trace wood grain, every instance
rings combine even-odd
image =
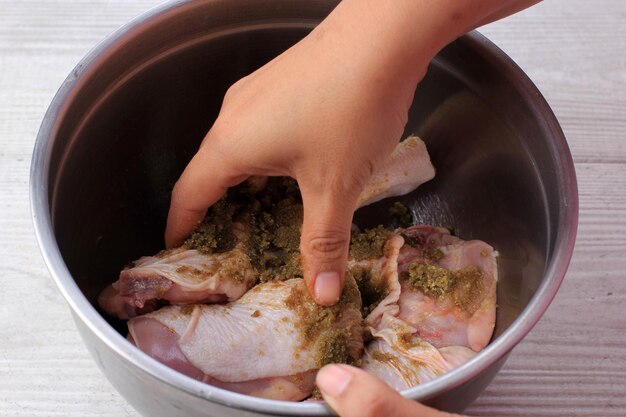
[[[495,380],[467,412],[477,416],[626,416],[626,24],[626,3],[622,0],[552,0],[480,30],[510,55],[540,88],[562,124],[576,162],[580,195],[580,223],[577,245],[566,280],[546,315],[514,352]],[[81,343],[66,305],[48,273],[36,245],[29,213],[28,182],[30,155],[41,119],[58,86],[79,60],[100,40],[125,22],[158,3],[153,0],[67,1],[0,1],[0,260],[3,266],[0,305],[0,416],[139,416],[107,382]]]

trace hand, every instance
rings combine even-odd
[[[165,238],[168,248],[180,244],[203,218],[207,208],[219,199],[227,189],[252,176],[290,176],[297,180],[303,196],[304,218],[301,239],[304,278],[310,293],[321,305],[332,305],[338,300],[343,283],[352,217],[358,196],[371,173],[391,152],[399,140],[404,128],[416,85],[424,75],[428,64],[436,52],[459,35],[494,13],[507,13],[512,4],[521,3],[511,0],[476,0],[477,5],[451,0],[401,0],[391,2],[369,0],[344,0],[319,26],[300,42],[255,72],[234,84],[227,92],[218,118],[173,189]]]
[[[207,208],[222,196],[226,189],[239,183],[250,176],[290,176],[298,181],[303,196],[304,216],[301,243],[304,275],[311,294],[320,304],[329,305],[338,301],[346,263],[352,218],[358,196],[374,168],[390,154],[401,137],[416,84],[424,72],[429,59],[424,59],[421,68],[406,72],[403,66],[388,66],[391,58],[380,59],[388,42],[370,44],[367,51],[355,47],[355,37],[364,37],[338,19],[330,18],[299,43],[257,71],[234,84],[227,92],[218,118],[173,190],[166,237],[167,246],[179,244],[203,217]]]
[[[396,391],[363,370],[346,365],[328,365],[320,370],[317,375],[316,382],[325,400],[330,407],[342,417],[445,417],[460,416],[439,411],[405,398]]]

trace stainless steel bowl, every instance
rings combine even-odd
[[[71,308],[79,331],[99,367],[128,401],[145,416],[197,416],[328,415],[324,404],[271,401],[240,395],[206,385],[173,371],[138,351],[125,340],[125,324],[102,316],[95,306],[97,294],[128,261],[161,248],[170,189],[218,113],[222,96],[229,85],[283,51],[307,33],[335,6],[335,1],[247,0],[174,1],[152,10],[116,32],[81,61],[61,87],[43,121],[34,151],[31,174],[32,211],[38,240],[51,273]],[[528,333],[547,308],[564,277],[574,245],[579,210],[574,166],[563,133],[547,104],[533,84],[505,54],[478,33],[471,33],[450,45],[437,56],[416,94],[406,131],[424,137],[439,173],[437,178],[403,200],[413,208],[419,221],[453,227],[460,237],[485,239],[500,251],[497,325],[492,343],[471,361],[438,379],[405,391],[403,395],[451,411],[461,411],[485,388],[518,342]],[[357,221],[364,225],[385,222],[388,201],[358,212]]]

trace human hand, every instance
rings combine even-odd
[[[371,46],[369,51],[357,51],[355,37],[364,37],[338,20],[330,18],[302,41],[260,69],[236,83],[227,92],[218,118],[173,190],[166,239],[168,247],[180,243],[203,217],[207,207],[221,197],[227,188],[237,184],[251,176],[290,176],[298,181],[303,196],[304,214],[301,242],[304,275],[310,292],[319,303],[326,305],[334,304],[339,297],[346,263],[352,218],[357,199],[372,172],[391,152],[401,137],[416,84],[426,69],[427,58],[419,70],[386,67],[392,59],[381,59],[387,42]]]
[[[428,63],[439,49],[495,12],[508,13],[504,8],[520,2],[497,0],[477,0],[476,5],[466,6],[454,0],[400,0],[393,2],[380,2],[372,0],[344,0],[319,26],[300,42],[258,70],[234,84],[227,92],[218,118],[174,188],[166,231],[166,246],[171,247],[180,244],[203,218],[207,208],[219,199],[227,189],[252,176],[290,176],[297,180],[303,196],[304,218],[301,238],[302,268],[309,292],[320,305],[332,305],[339,299],[346,265],[351,222],[357,199],[371,173],[391,152],[401,137],[416,85],[425,73]]]
[[[332,409],[342,417],[445,417],[460,416],[439,411],[403,397],[402,395],[363,370],[346,365],[328,365],[320,370],[317,375],[316,382],[325,400]]]

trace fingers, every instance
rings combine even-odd
[[[407,399],[381,381],[364,371],[347,365],[328,365],[319,371],[316,378],[316,382],[325,400],[332,409],[342,417],[451,417],[451,414],[439,411]]]
[[[320,191],[312,191],[306,188],[306,184],[300,184],[304,208],[304,216],[300,246],[304,276],[309,292],[318,304],[326,306],[333,305],[338,301],[343,287],[343,280],[346,267],[352,219],[355,208],[356,197],[328,190]]]
[[[197,225],[204,217],[208,207],[220,199],[228,188],[244,180],[246,176],[235,172],[226,159],[219,157],[219,153],[208,143],[202,147],[190,162],[173,188],[165,235],[166,248],[169,248],[180,245],[191,233]]]

